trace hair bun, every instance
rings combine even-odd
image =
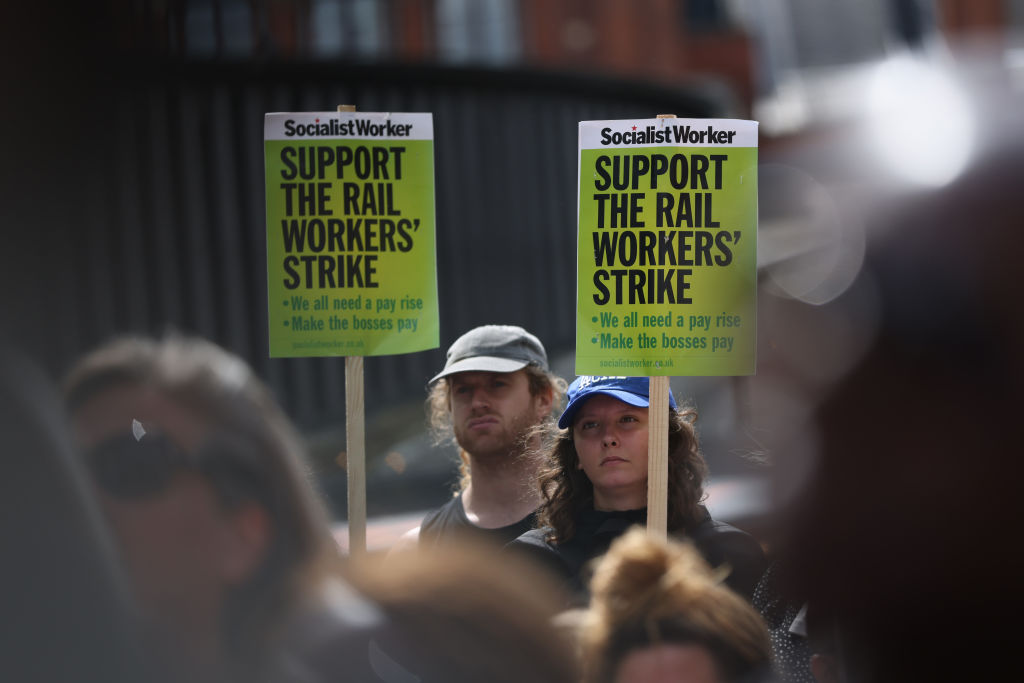
[[[648,614],[666,609],[671,610],[677,609],[690,601],[689,596],[703,592],[709,584],[717,583],[715,576],[697,551],[688,543],[651,543],[644,530],[636,528],[616,539],[605,558],[596,569],[591,584],[594,601],[617,620],[627,619],[632,614]]]

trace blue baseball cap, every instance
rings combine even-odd
[[[576,413],[586,400],[596,394],[606,394],[635,407],[648,407],[650,402],[649,395],[649,377],[594,376],[580,376],[575,379],[568,388],[567,393],[568,403],[558,421],[558,427],[564,429],[570,427]],[[676,403],[670,388],[669,393],[669,404],[671,409],[676,409]]]

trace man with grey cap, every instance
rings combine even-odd
[[[431,388],[427,402],[431,429],[438,444],[453,441],[459,449],[461,475],[458,490],[450,502],[427,514],[420,526],[406,533],[396,548],[407,547],[417,541],[421,547],[434,546],[456,539],[484,540],[503,545],[535,526],[534,512],[540,501],[535,479],[542,457],[536,449],[539,431],[545,423],[552,424],[561,406],[566,382],[550,372],[546,352],[538,338],[519,326],[487,325],[472,329],[457,339],[448,350],[445,368],[430,380]]]

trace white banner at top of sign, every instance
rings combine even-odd
[[[432,140],[433,136],[432,113],[346,112],[322,112],[270,113],[265,115],[264,140],[289,140],[314,141],[323,139]]]
[[[749,120],[721,119],[654,118],[650,119],[631,119],[579,122],[579,149],[585,149],[678,146],[701,147],[757,147],[758,122]]]

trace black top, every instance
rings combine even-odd
[[[502,546],[514,540],[534,527],[536,523],[535,514],[531,512],[527,517],[511,525],[497,528],[483,528],[472,523],[466,516],[461,493],[439,508],[427,514],[420,525],[419,542],[423,547],[441,545],[454,538],[459,539],[483,540]]]
[[[530,530],[509,544],[509,548],[534,558],[565,582],[572,604],[585,604],[590,599],[587,584],[589,576],[584,572],[589,561],[604,554],[615,539],[633,526],[646,524],[646,509],[619,511],[586,510],[576,519],[576,532],[567,542],[555,544],[544,539],[551,528]],[[674,532],[671,536],[691,541],[712,568],[727,565],[731,570],[723,583],[750,601],[756,585],[766,567],[766,559],[760,546],[750,535],[728,524],[713,520],[704,506],[700,506],[702,518],[691,530]]]
[[[784,570],[777,561],[765,571],[754,592],[752,604],[762,616],[769,631],[773,668],[780,683],[816,683],[810,668],[810,660],[813,654],[806,632],[797,627],[798,620],[805,616],[806,604],[794,599],[783,591],[780,585],[783,580],[779,576]]]

